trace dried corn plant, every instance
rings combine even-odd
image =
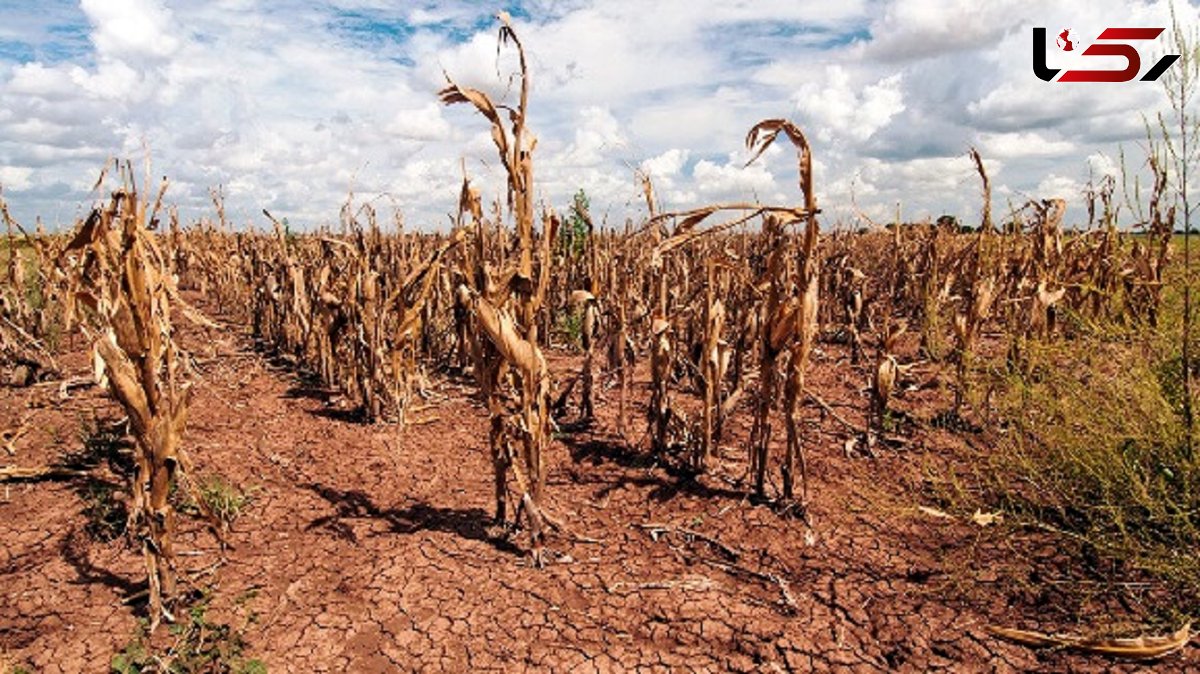
[[[610,274],[608,287],[615,292],[612,303],[615,307],[610,335],[607,359],[609,370],[617,373],[619,389],[618,414],[617,418],[618,432],[623,438],[627,438],[627,411],[629,388],[635,366],[635,351],[634,342],[630,334],[630,319],[628,307],[633,304],[630,297],[630,279],[632,272],[628,265],[627,256],[621,255],[614,264],[609,265]]]
[[[0,215],[6,227],[6,256],[3,273],[0,277],[0,367],[10,368],[6,383],[20,387],[28,386],[39,380],[56,377],[60,373],[55,354],[70,329],[70,318],[64,311],[65,278],[56,270],[54,262],[66,242],[64,237],[47,235],[39,218],[33,235],[12,217],[6,202],[0,193]]]
[[[601,283],[598,261],[600,253],[594,225],[586,201],[577,196],[571,208],[571,221],[583,224],[582,240],[572,240],[570,254],[557,258],[555,268],[561,271],[554,275],[561,280],[557,287],[550,287],[550,294],[566,295],[566,311],[578,317],[579,339],[584,352],[583,362],[578,373],[564,388],[555,404],[555,410],[561,410],[577,383],[580,388],[579,421],[589,425],[594,419],[595,351],[601,338],[602,311],[599,296]],[[580,233],[569,227],[561,229],[577,237]],[[545,310],[544,315],[548,317],[553,312]],[[554,307],[556,302],[550,301],[549,306]]]
[[[785,392],[785,418],[788,440],[783,466],[783,498],[788,501],[794,497],[794,465],[799,459],[805,501],[807,497],[807,469],[796,421],[798,402],[804,386],[804,372],[817,331],[819,280],[819,263],[815,257],[818,237],[817,212],[813,182],[811,149],[802,132],[787,120],[774,119],[761,121],[749,131],[746,142],[755,152],[751,161],[761,155],[781,133],[785,133],[796,149],[799,177],[799,188],[805,202],[793,212],[794,219],[785,219],[774,214],[767,216],[763,225],[764,243],[768,252],[765,275],[757,284],[765,288],[766,298],[763,307],[763,326],[760,353],[760,385],[750,446],[750,468],[756,496],[765,497],[765,484],[771,435],[770,412],[775,397],[778,357],[787,349],[790,357]],[[794,284],[788,280],[784,226],[798,220],[806,223],[799,273]],[[798,295],[787,297],[789,285],[798,285]]]
[[[299,235],[290,232],[286,224],[263,211],[273,229],[268,233],[233,234],[220,225],[205,222],[170,237],[171,255],[183,283],[200,289],[235,320],[246,322],[261,347],[315,377],[327,392],[348,396],[362,421],[395,420],[402,431],[414,399],[426,388],[425,367],[452,361],[453,317],[441,308],[453,306],[452,287],[445,259],[465,238],[407,234],[397,216],[394,232],[385,232],[374,208],[367,203],[355,208],[352,196],[342,211],[341,231]]]
[[[843,278],[840,286],[846,326],[850,337],[851,345],[851,362],[856,364],[861,360],[863,353],[862,333],[867,317],[865,310],[865,295],[864,290],[866,275],[858,269],[850,266],[845,266],[841,271]]]
[[[989,233],[993,232],[994,228],[991,209],[991,182],[985,168],[982,157],[976,148],[972,147],[969,152],[971,158],[981,179],[982,185],[982,219],[980,227],[981,232]]]
[[[763,309],[763,320],[764,328],[761,333],[759,372],[760,382],[750,443],[749,469],[753,477],[755,493],[761,497],[765,495],[765,481],[771,430],[770,414],[776,391],[777,359],[792,335],[795,315],[797,308],[794,304],[784,304],[784,288],[785,248],[783,244],[783,223],[779,218],[769,217],[763,222],[765,244],[770,251],[766,269],[766,277],[759,285],[766,285],[766,299]]]
[[[804,235],[801,260],[797,280],[800,291],[794,339],[791,347],[785,389],[785,419],[787,434],[787,448],[782,466],[783,498],[788,501],[794,499],[795,466],[798,461],[802,486],[801,503],[806,510],[808,501],[808,480],[807,463],[796,418],[799,411],[799,403],[805,387],[805,374],[816,339],[818,330],[819,288],[817,248],[819,230],[815,216],[816,209],[812,199],[810,178],[807,191],[809,216]],[[810,156],[805,145],[805,157]]]
[[[147,224],[155,219],[165,183],[153,208],[138,198],[129,164],[122,169],[124,186],[116,190],[107,205],[93,210],[64,249],[60,264],[70,279],[73,291],[68,299],[92,345],[96,378],[123,407],[137,445],[137,474],[132,486],[128,529],[140,538],[149,581],[150,623],[153,630],[163,618],[173,621],[172,606],[177,597],[174,546],[176,515],[168,496],[174,482],[185,477],[190,464],[182,444],[194,375],[188,355],[177,345],[170,317],[173,307],[195,322],[216,327],[182,300],[167,270],[167,262]],[[196,490],[183,478],[184,487]],[[194,498],[202,508],[205,500]]]
[[[591,422],[595,416],[594,397],[594,359],[596,343],[599,336],[601,314],[597,297],[590,290],[576,290],[571,297],[571,305],[582,314],[580,336],[584,354],[583,363],[577,378],[580,383],[580,419],[585,422]]]
[[[956,371],[958,382],[955,392],[955,414],[961,414],[962,405],[969,387],[969,379],[977,343],[984,322],[989,318],[995,298],[995,279],[983,272],[977,269],[964,298],[962,310],[955,316],[954,328],[957,340]]]
[[[899,339],[906,329],[906,324],[889,320],[885,322],[878,358],[871,381],[871,409],[868,417],[867,446],[868,450],[874,446],[878,437],[882,437],[887,433],[888,409],[889,401],[901,370],[897,357],[897,345]]]
[[[706,262],[707,280],[705,287],[705,296],[703,322],[704,329],[701,347],[700,369],[703,391],[703,400],[701,441],[693,455],[692,466],[697,472],[703,472],[715,453],[719,438],[717,432],[720,423],[721,407],[721,389],[729,363],[730,354],[727,345],[722,338],[726,313],[724,303],[717,295],[722,286],[718,278],[718,265],[710,258]]]
[[[547,523],[543,502],[545,479],[545,454],[551,441],[551,383],[546,361],[539,346],[539,320],[549,284],[553,245],[558,223],[557,217],[544,217],[540,246],[534,236],[533,177],[533,152],[537,141],[526,127],[528,109],[529,77],[524,48],[506,13],[500,13],[500,44],[513,43],[518,55],[521,81],[518,107],[509,110],[510,126],[506,126],[495,103],[483,92],[456,84],[447,76],[448,86],[439,93],[443,104],[469,103],[491,123],[492,136],[508,179],[507,203],[515,224],[517,247],[515,265],[505,270],[501,283],[496,283],[481,256],[475,260],[476,268],[465,271],[478,281],[471,293],[469,306],[477,329],[493,348],[485,351],[493,357],[477,364],[481,385],[489,404],[493,430],[489,439],[494,460],[497,495],[496,520],[505,520],[506,472],[511,466],[520,494],[517,518],[525,513],[534,560],[541,564],[544,527]],[[500,378],[506,365],[518,398],[511,411],[499,399],[503,393]],[[468,205],[477,230],[478,246],[482,246],[483,230],[479,208]],[[510,437],[519,440],[519,452],[510,447]],[[534,271],[535,256],[540,263],[536,277]]]

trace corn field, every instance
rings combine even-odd
[[[937,386],[949,393],[943,423],[956,430],[1004,424],[992,402],[1006,376],[1031,374],[1044,344],[1070,344],[1107,325],[1124,331],[1153,330],[1164,320],[1176,217],[1160,156],[1149,162],[1156,178],[1137,236],[1120,222],[1111,180],[1086,195],[1087,226],[1068,228],[1063,199],[1028,201],[1002,216],[991,213],[991,188],[982,156],[970,149],[983,187],[979,227],[962,228],[957,221],[895,222],[854,229],[823,220],[812,148],[802,129],[786,119],[765,119],[749,129],[744,142],[752,164],[777,141],[795,151],[796,180],[789,204],[717,203],[664,212],[648,175],[632,178],[645,198],[640,218],[616,227],[596,223],[585,201],[561,212],[538,202],[536,138],[529,121],[530,87],[524,47],[508,19],[501,16],[500,40],[520,61],[518,103],[505,107],[448,76],[441,103],[468,108],[490,133],[507,180],[503,194],[489,202],[470,176],[463,174],[452,228],[441,232],[412,231],[402,220],[348,198],[335,225],[294,233],[267,210],[251,225],[228,221],[221,191],[212,192],[212,215],[190,224],[179,221],[165,180],[154,190],[125,163],[114,163],[96,186],[107,197],[65,235],[29,231],[3,208],[8,248],[0,291],[0,362],[14,387],[62,378],[61,353],[85,345],[96,382],[119,405],[136,448],[127,531],[140,548],[148,581],[150,629],[179,619],[172,489],[196,492],[187,424],[193,387],[201,377],[175,326],[243,332],[253,348],[342,401],[354,422],[395,435],[401,452],[433,451],[407,438],[443,380],[463,381],[487,418],[487,434],[471,446],[437,450],[487,454],[492,473],[460,487],[492,498],[491,521],[539,567],[554,563],[550,541],[588,539],[572,505],[558,501],[548,468],[569,434],[605,425],[627,452],[689,483],[719,477],[752,502],[819,532],[823,522],[812,517],[813,467],[844,450],[812,430],[831,417],[842,430],[845,452],[871,457],[907,450],[894,407],[907,386]],[[836,407],[811,388],[814,376],[858,381],[864,395]],[[203,507],[200,514],[222,546],[228,528]],[[585,224],[581,238],[563,226],[568,217]]]

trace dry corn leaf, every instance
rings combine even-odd
[[[1065,287],[1053,292],[1047,290],[1046,281],[1040,281],[1037,286],[1036,293],[1036,301],[1040,307],[1049,308],[1061,300],[1065,295],[1066,291]]]
[[[1096,639],[1069,635],[1054,635],[1024,630],[990,626],[987,630],[995,636],[1030,647],[1049,647],[1064,648],[1084,652],[1137,660],[1151,660],[1160,658],[1180,650],[1187,644],[1191,637],[1190,621],[1170,636],[1144,636],[1133,638]]]
[[[142,428],[146,427],[151,416],[150,408],[145,389],[139,379],[139,372],[125,352],[118,346],[111,333],[101,336],[94,344],[95,351],[103,361],[109,387],[130,415],[132,422]]]
[[[91,352],[93,379],[97,386],[103,388],[107,388],[108,384],[106,373],[105,361],[100,355],[97,346],[93,345]]]
[[[91,214],[77,233],[63,251],[62,255],[92,244],[103,232],[103,228],[100,227],[101,219],[99,210],[93,210]]]
[[[779,307],[770,320],[769,344],[772,350],[777,352],[783,348],[784,344],[792,338],[797,330],[799,313],[801,308],[799,299],[792,298]]]
[[[642,187],[649,214],[653,218],[657,211],[655,202],[653,186],[650,176],[638,169],[637,174],[640,180]]]
[[[813,192],[811,148],[803,132],[790,121],[785,119],[769,119],[761,121],[751,128],[746,137],[746,146],[755,152],[746,164],[748,166],[759,158],[775,140],[781,131],[785,133],[796,149],[800,191],[805,197],[804,209],[810,217],[817,211]]]
[[[877,369],[875,381],[876,393],[880,400],[885,401],[889,399],[897,377],[899,366],[894,356],[888,355],[880,361]]]
[[[684,217],[677,225],[675,229],[675,234],[678,235],[690,231],[698,224],[718,210],[719,206],[709,206],[704,208],[696,209]]]
[[[973,513],[971,520],[982,528],[1003,521],[1003,514],[999,511],[988,513],[984,513],[978,509]]]
[[[919,512],[940,519],[953,519],[953,516],[939,509],[922,505],[917,508]]]
[[[475,313],[482,328],[506,360],[520,368],[526,374],[538,373],[545,369],[542,358],[536,347],[520,337],[512,318],[507,312],[498,310],[483,297],[474,297]]]

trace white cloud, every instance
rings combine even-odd
[[[1087,157],[1087,165],[1092,175],[1098,180],[1104,177],[1120,177],[1121,170],[1116,160],[1106,154],[1100,153],[1093,153]]]
[[[538,199],[562,207],[580,187],[591,195],[593,210],[619,222],[643,208],[634,167],[652,174],[663,208],[684,208],[713,200],[797,201],[794,155],[784,141],[748,168],[744,133],[761,118],[789,116],[805,130],[814,148],[816,188],[826,223],[853,216],[849,192],[872,217],[892,218],[897,202],[912,219],[954,212],[968,221],[979,209],[979,182],[965,152],[976,145],[987,159],[996,200],[1067,191],[1094,176],[1119,174],[1118,145],[1138,164],[1144,119],[1164,105],[1160,86],[1148,83],[1073,85],[1043,83],[1029,71],[1030,27],[1070,28],[1084,44],[1106,25],[1167,25],[1167,0],[1140,3],[1010,0],[993,3],[781,0],[718,3],[701,9],[686,0],[528,0],[514,15],[532,67],[530,129],[539,139],[535,158]],[[141,155],[147,146],[186,215],[204,213],[210,185],[224,184],[231,216],[253,222],[263,206],[299,225],[333,221],[347,192],[400,205],[412,226],[441,226],[454,203],[463,162],[488,199],[503,194],[504,182],[486,121],[467,106],[442,107],[435,98],[447,74],[512,106],[517,102],[516,59],[511,46],[498,51],[488,8],[467,2],[397,4],[383,0],[335,0],[319,5],[294,0],[187,2],[176,0],[85,0],[78,6],[48,0],[47,6],[0,4],[0,180],[18,218],[73,215],[105,157]],[[1054,67],[1073,67],[1070,54],[1053,52]],[[1198,20],[1194,4],[1178,7],[1185,23]]]
[[[19,191],[28,189],[32,184],[29,179],[33,172],[33,168],[25,167],[0,166],[0,187],[5,189]]]
[[[1002,132],[998,133],[984,132],[979,134],[979,150],[985,156],[1006,159],[1029,157],[1056,157],[1067,156],[1076,149],[1073,143],[1048,137],[1043,133],[1029,131],[1027,132]]]
[[[416,140],[440,140],[449,138],[451,134],[451,127],[442,114],[442,108],[433,101],[424,106],[414,109],[398,111],[392,121],[387,127],[387,131],[401,138]]]
[[[626,148],[627,140],[617,119],[607,108],[596,106],[589,106],[580,110],[577,119],[573,142],[567,147],[561,160],[565,163],[578,166],[589,166],[601,163],[605,157],[616,151]]]
[[[37,62],[20,64],[15,67],[5,89],[12,95],[34,96],[50,101],[66,99],[74,93],[77,82],[72,76],[73,73],[83,73],[82,69],[74,68],[70,69],[52,68]]]
[[[693,177],[702,196],[718,201],[733,199],[755,199],[773,203],[785,203],[796,201],[795,195],[790,200],[784,193],[785,184],[777,180],[761,161],[744,167],[744,159],[740,161],[738,155],[731,155],[726,163],[718,163],[704,159],[697,162],[693,170]]]
[[[641,168],[653,178],[663,180],[673,179],[681,173],[688,159],[690,153],[685,149],[673,148],[654,157],[644,160],[641,164]]]
[[[871,31],[875,38],[865,49],[869,57],[883,61],[914,59],[986,47],[1014,27],[1038,5],[1027,0],[997,0],[982,3],[971,0],[928,0],[920,2],[892,2],[887,4],[879,19],[872,22]]]
[[[174,34],[177,29],[172,23],[172,13],[156,0],[81,0],[81,7],[95,27],[92,37],[98,52],[107,57],[160,58],[169,57],[179,46],[179,41]]]
[[[1068,201],[1078,200],[1085,187],[1076,179],[1055,174],[1050,174],[1040,181],[1036,189],[1035,198],[1042,199],[1062,198]]]
[[[860,142],[869,138],[886,125],[897,114],[905,110],[900,74],[891,75],[864,86],[852,81],[850,73],[840,65],[827,66],[823,82],[804,84],[794,96],[797,111],[801,118],[813,124],[819,137],[827,142],[839,137]]]

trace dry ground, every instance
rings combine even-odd
[[[985,528],[920,512],[917,505],[932,505],[922,468],[959,460],[960,438],[920,425],[908,429],[909,442],[870,459],[845,453],[846,428],[816,407],[807,407],[813,524],[748,499],[741,484],[750,415],[741,412],[727,428],[723,461],[714,474],[693,481],[656,464],[615,434],[616,390],[606,390],[592,429],[563,432],[551,449],[548,491],[551,507],[575,532],[550,538],[553,563],[534,569],[522,551],[525,537],[500,538],[489,527],[492,477],[486,446],[486,414],[463,377],[436,377],[427,404],[404,435],[394,425],[362,425],[285,368],[272,365],[233,330],[185,336],[204,370],[185,439],[201,475],[218,473],[254,494],[230,536],[234,546],[222,560],[212,538],[197,522],[183,521],[180,564],[214,592],[213,617],[247,629],[248,651],[277,672],[500,671],[1138,671],[1138,667],[1098,657],[1033,651],[998,641],[984,631],[987,624],[1054,629],[1093,618],[1072,613],[1033,581],[1048,574],[1071,577],[1071,565],[1044,534],[1008,524]],[[140,557],[123,539],[102,544],[86,532],[80,480],[0,486],[0,652],[38,672],[102,672],[134,633],[144,581]],[[81,419],[116,417],[118,410],[95,387],[76,390],[64,401],[53,386],[0,390],[0,429],[30,424],[7,463],[42,465],[79,450]],[[812,368],[811,385],[842,417],[861,423],[866,372],[850,368],[838,346],[824,345]],[[906,393],[898,405],[916,416],[946,404],[947,392],[931,389]],[[1157,665],[1155,671],[1182,671],[1198,666],[1191,648]],[[560,377],[569,374],[577,359],[557,355],[552,367]],[[63,361],[78,374],[86,373],[85,355],[78,351]],[[635,429],[647,391],[635,386]],[[782,449],[783,427],[777,424],[775,448]]]

